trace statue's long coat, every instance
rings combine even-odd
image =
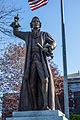
[[[20,38],[26,41],[26,55],[25,64],[24,75],[21,88],[20,94],[19,109],[19,110],[23,111],[24,110],[32,110],[32,106],[33,104],[31,91],[30,82],[29,84],[30,76],[30,67],[31,51],[31,32],[25,32],[15,31],[14,29],[14,35],[15,35]],[[45,74],[46,76],[48,70],[49,78],[48,97],[48,106],[52,109],[54,110],[55,108],[55,92],[54,83],[50,68],[48,61],[45,55],[44,56],[42,52],[41,51],[41,56],[43,67]],[[47,43],[48,43],[54,46],[55,42],[48,33],[45,32],[41,32],[40,34],[41,40],[41,45],[43,46]],[[39,105],[42,105],[43,101],[41,94],[39,94],[38,99],[37,98]],[[46,35],[47,35],[49,39],[46,39]]]

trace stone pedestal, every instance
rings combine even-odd
[[[58,110],[44,110],[42,111],[25,111],[17,112],[13,112],[13,116],[12,114],[13,117],[5,119],[8,120],[68,120],[62,112]]]

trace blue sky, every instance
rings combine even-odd
[[[49,0],[48,4],[34,11],[31,11],[30,6],[29,8],[28,0],[8,0],[7,3],[7,4],[12,6],[13,7],[15,6],[17,8],[22,8],[22,10],[23,12],[19,14],[20,19],[21,18],[23,17],[23,19],[18,22],[21,24],[21,29],[24,31],[30,31],[30,25],[31,20],[34,16],[38,16],[40,18],[42,25],[41,31],[44,31],[49,32],[56,42],[57,44],[57,46],[53,53],[54,53],[54,60],[53,58],[54,63],[58,65],[58,68],[61,72],[63,75],[63,65],[62,50],[62,46],[61,29],[61,17],[60,4],[60,0]],[[80,46],[80,13],[79,15],[80,7],[80,0],[63,0],[64,2],[64,8],[65,26],[66,44],[67,63],[67,70],[68,74],[73,73],[79,72],[77,71],[79,70],[80,72],[80,52],[79,54]],[[20,38],[18,41],[19,42],[21,42]],[[17,37],[16,40],[17,42]]]

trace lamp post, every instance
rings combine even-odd
[[[64,11],[63,4],[63,0],[61,0],[61,17],[62,31],[62,45],[63,59],[63,63],[64,77],[64,108],[66,117],[69,119],[69,105],[68,92],[68,87],[67,74],[67,67],[66,54],[66,46],[65,35],[65,31],[64,18]]]

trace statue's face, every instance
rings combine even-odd
[[[39,29],[40,27],[40,23],[39,19],[35,18],[32,20],[32,28],[35,29]]]

